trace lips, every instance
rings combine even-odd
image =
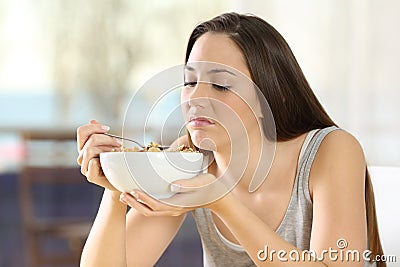
[[[191,117],[188,123],[189,126],[196,127],[202,127],[214,125],[214,123],[210,120],[204,117]]]

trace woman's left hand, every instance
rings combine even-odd
[[[121,193],[121,201],[133,208],[143,215],[146,216],[178,216],[200,207],[205,207],[212,208],[218,206],[218,204],[230,194],[228,188],[213,175],[207,173],[205,174],[201,174],[195,177],[188,179],[177,180],[171,184],[171,191],[177,193],[170,198],[159,200],[155,199],[144,192],[139,190],[135,190],[129,193]]]

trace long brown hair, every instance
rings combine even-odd
[[[326,112],[314,94],[289,46],[279,32],[264,20],[255,16],[232,13],[225,13],[210,20],[199,24],[193,31],[189,39],[186,54],[185,63],[187,61],[194,44],[199,37],[208,32],[225,34],[238,45],[244,56],[253,81],[257,85],[269,104],[275,123],[277,141],[286,141],[297,137],[311,130],[323,128],[336,125]],[[373,190],[368,170],[366,168],[365,183],[365,197],[369,248],[372,252],[372,257],[383,254],[378,231]],[[377,266],[386,266],[385,262],[377,262]]]

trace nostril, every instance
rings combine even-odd
[[[190,99],[188,102],[189,107],[200,107],[204,108],[205,106],[204,101],[204,97],[203,99],[197,98],[193,99]]]

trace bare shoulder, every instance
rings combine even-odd
[[[171,150],[175,150],[179,148],[179,146],[183,145],[188,146],[190,145],[189,141],[188,137],[189,139],[188,135],[183,135],[185,136],[182,136],[177,139],[172,143],[170,148]]]
[[[336,130],[329,133],[322,142],[315,157],[310,174],[309,185],[311,196],[314,189],[320,185],[336,185],[339,183],[358,186],[364,184],[365,174],[365,170],[366,164],[363,150],[358,140],[351,134],[343,130]]]
[[[317,162],[315,163],[323,163],[331,165],[337,161],[341,162],[349,160],[357,160],[365,162],[364,155],[362,148],[358,140],[351,134],[343,130],[336,130],[329,133],[324,139],[321,144],[315,159]]]

